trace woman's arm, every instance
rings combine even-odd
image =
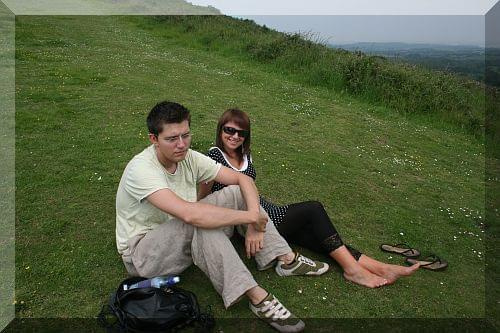
[[[203,182],[198,185],[198,189],[197,198],[198,201],[202,199],[211,193],[211,189],[213,185],[214,181],[209,181],[211,182]]]

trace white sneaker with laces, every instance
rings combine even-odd
[[[249,306],[252,312],[260,319],[266,322],[271,326],[280,332],[299,332],[304,330],[305,326],[304,322],[295,316],[280,303],[278,299],[271,294],[268,294],[265,299],[255,306],[250,302]]]

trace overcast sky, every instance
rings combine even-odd
[[[250,1],[246,0],[187,0],[193,4],[206,5],[210,5],[217,8],[227,15],[483,15],[496,4],[499,0],[306,0],[254,0]]]
[[[312,32],[322,39],[334,44],[358,42],[398,42],[485,46],[485,14],[500,0],[375,0],[311,0],[305,1],[281,0],[255,0],[251,1],[235,0],[193,0],[192,4],[210,5],[220,10],[223,14],[248,18],[280,31],[293,32]]]
[[[245,16],[259,24],[268,26],[280,31],[291,32],[312,32],[325,41],[332,44],[339,44],[357,42],[395,42],[461,45],[471,45],[484,46],[484,16],[437,16],[433,15],[417,16],[390,15],[382,16],[364,16]]]

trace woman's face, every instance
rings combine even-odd
[[[233,130],[239,131],[243,129],[234,122],[229,120],[223,127],[221,132],[221,136],[222,142],[226,151],[233,151],[240,147],[244,143],[245,137],[239,135],[242,134],[237,132]]]

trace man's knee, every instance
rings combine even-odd
[[[216,242],[222,240],[220,239],[228,238],[232,237],[234,229],[234,227],[230,226],[226,227],[211,229],[195,228],[193,240],[197,240],[198,242],[201,238],[205,241],[212,241]]]
[[[246,209],[246,205],[245,201],[241,192],[240,186],[236,185],[230,185],[222,189],[226,200],[230,200],[237,208],[241,210]]]
[[[230,185],[226,187],[225,190],[231,193],[234,197],[239,199],[240,197],[241,199],[243,198],[240,187],[239,185]]]
[[[196,228],[191,246],[192,257],[195,265],[199,266],[209,258],[218,257],[224,257],[226,253],[230,252],[235,250],[230,240],[229,239],[232,235],[228,233],[229,228],[206,229]]]
[[[212,193],[199,201],[202,202],[218,206],[223,207],[242,210],[246,209],[246,204],[243,197],[239,185],[229,185],[218,191]]]

